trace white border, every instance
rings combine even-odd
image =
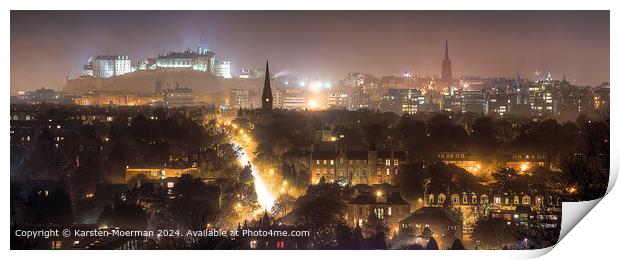
[[[57,0],[53,1],[16,1],[9,3],[3,0],[2,29],[6,40],[10,34],[10,10],[36,9],[45,10],[83,10],[93,9],[116,10],[194,10],[289,10],[293,9],[308,10],[447,10],[502,10],[506,9],[531,10],[611,10],[611,43],[618,44],[618,23],[618,18],[614,15],[617,8],[613,1],[598,1],[550,0],[544,1],[524,0],[509,2],[475,0],[461,1],[417,1],[397,0],[385,1],[349,0],[343,1],[317,0],[291,3],[292,1],[245,0],[241,1],[200,1],[178,0],[173,1],[151,0],[128,1],[114,0],[98,1]],[[309,251],[211,251],[101,251],[94,254],[87,251],[64,251],[60,252],[40,251],[9,251],[9,214],[7,210],[0,220],[3,234],[1,243],[9,257],[35,257],[39,259],[77,257],[86,257],[94,259],[105,259],[111,257],[141,257],[173,259],[179,257],[216,258],[241,258],[264,259],[300,257],[305,259],[334,258],[363,259],[429,257],[444,259],[454,259],[460,257],[484,259],[507,259],[536,257],[546,253],[551,249],[528,251],[444,251],[438,254],[432,251]],[[620,213],[617,200],[620,195],[617,190],[610,192],[592,212],[565,237],[547,257],[556,259],[563,258],[591,257],[603,253],[613,255],[619,231],[616,216]],[[9,120],[0,125],[3,134],[0,139],[2,150],[1,163],[5,166],[5,179],[3,183],[5,194],[2,201],[2,208],[9,208],[9,197],[7,193],[10,189],[8,169],[9,165]],[[10,67],[8,63],[0,63],[5,90],[2,100],[7,111],[9,104],[10,79],[9,75]],[[616,177],[618,172],[618,145],[613,141],[611,154],[612,162],[612,176]],[[612,122],[616,122],[619,96],[617,91],[612,90]],[[617,71],[618,50],[611,44],[611,71]],[[2,44],[7,61],[10,56],[10,41],[4,40]],[[617,124],[612,123],[611,140],[618,140]],[[616,77],[612,72],[610,82],[615,82]],[[586,208],[579,204],[578,209]]]

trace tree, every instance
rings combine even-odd
[[[419,236],[422,238],[429,240],[433,238],[433,233],[429,227],[427,225],[423,230],[421,235]]]
[[[213,185],[206,185],[202,180],[195,178],[188,174],[181,176],[173,188],[173,193],[177,196],[169,203],[168,207],[175,219],[186,228],[200,228],[217,217],[219,206],[219,201],[220,191],[218,187]]]
[[[147,227],[147,223],[148,217],[146,211],[136,204],[130,203],[125,202],[120,200],[116,200],[113,204],[110,204],[105,207],[100,216],[98,222],[100,224],[106,225],[110,227],[119,227],[128,229],[143,230]]]
[[[386,218],[382,218],[378,215],[376,213],[373,209],[369,214],[367,224],[366,226],[365,224],[365,228],[374,234],[384,233],[388,231],[387,219]]]
[[[475,120],[472,129],[471,140],[476,151],[480,154],[485,156],[489,156],[493,154],[497,149],[498,142],[496,137],[497,133],[495,123],[493,119],[489,117],[480,117]]]
[[[413,243],[415,244],[405,245],[403,246],[399,249],[412,250],[423,250],[426,248],[421,245],[417,243]]]
[[[403,115],[397,127],[399,140],[406,145],[408,151],[411,157],[412,158],[421,159],[426,153],[427,148],[426,135],[426,124],[424,121],[415,119],[409,115]]]
[[[354,249],[353,246],[354,243],[353,238],[353,233],[350,227],[343,222],[337,224],[336,231],[337,249]]]
[[[353,230],[352,239],[352,248],[350,249],[361,249],[362,245],[363,238],[361,226],[360,228],[359,225],[356,224],[356,226]]]
[[[384,232],[380,232],[376,234],[374,240],[375,249],[387,249],[386,238],[386,236]]]
[[[431,237],[428,242],[426,248],[426,250],[438,250],[439,248],[436,240],[432,237]]]
[[[336,231],[339,223],[343,222],[345,209],[346,205],[340,196],[341,192],[341,188],[337,184],[321,182],[319,184],[309,186],[305,194],[298,198],[292,213],[297,216],[297,225],[310,230],[313,234],[313,240],[317,248],[333,248],[337,246],[334,242],[336,235]]]
[[[464,245],[463,245],[461,240],[457,238],[457,239],[454,240],[450,249],[453,250],[465,250],[465,249]]]
[[[523,189],[523,187],[527,187],[527,183],[522,182],[516,169],[512,168],[502,168],[492,174],[493,178],[496,181],[493,185],[495,190],[505,192],[519,190]]]
[[[423,189],[425,181],[424,170],[423,163],[419,162],[414,162],[401,165],[401,172],[397,176],[398,186],[402,187],[402,194],[406,199],[411,201],[415,201],[419,198],[423,198]]]
[[[377,142],[384,139],[384,131],[385,127],[383,125],[376,123],[372,123],[374,124],[365,125],[362,129],[365,138],[368,143]]]
[[[546,227],[544,222],[540,221],[531,221],[526,225],[519,225],[516,229],[516,240],[518,241],[517,246],[521,249],[537,249],[549,247],[554,245],[558,242],[560,231],[560,227],[559,223],[556,223],[555,227]]]
[[[26,203],[26,216],[25,223],[44,224],[54,223],[57,224],[67,224],[72,223],[73,217],[73,213],[71,205],[71,200],[68,194],[63,189],[56,189],[51,192],[43,189],[39,189],[31,192],[28,196]]]
[[[503,219],[491,218],[486,219],[481,219],[476,222],[472,235],[473,239],[480,241],[481,244],[487,246],[494,248],[498,248],[503,245],[512,243],[516,241],[517,239],[515,230],[514,225],[508,225]]]

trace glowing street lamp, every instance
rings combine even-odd
[[[529,166],[527,162],[526,163],[522,163],[520,166],[520,170],[523,172],[527,170],[528,170]]]
[[[318,102],[315,100],[309,100],[308,104],[308,108],[312,109],[317,108],[318,108]]]

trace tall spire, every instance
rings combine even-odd
[[[271,111],[273,108],[273,98],[271,89],[270,84],[270,76],[269,69],[268,60],[267,60],[265,72],[265,78],[263,90],[262,95],[262,110],[265,111]]]
[[[448,51],[448,43],[446,39],[445,45],[445,49],[444,58],[442,62],[442,68],[441,77],[442,81],[449,84],[452,80],[451,66],[451,62],[449,58]]]

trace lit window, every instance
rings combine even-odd
[[[497,204],[501,204],[501,197],[494,197],[494,203]]]
[[[54,249],[61,249],[62,245],[62,241],[56,240],[54,241],[52,241],[51,244],[51,248]]]
[[[390,166],[390,160],[388,159],[385,160],[385,165],[388,166]]]
[[[250,248],[252,249],[256,249],[257,247],[257,242],[256,240],[252,240],[251,242],[250,240]]]
[[[334,160],[330,160],[330,165],[334,165]]]
[[[446,196],[444,194],[440,194],[438,197],[438,203],[443,204],[445,202]]]
[[[399,165],[399,160],[398,159],[394,159],[394,165],[397,166]]]

